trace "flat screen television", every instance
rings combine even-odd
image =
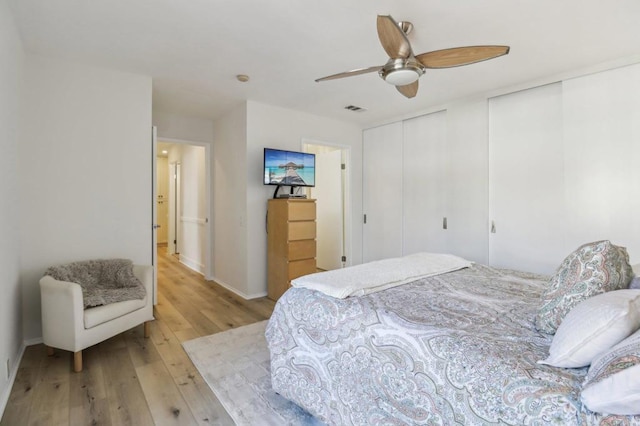
[[[275,149],[264,148],[264,185],[270,185],[300,187],[315,187],[315,154]]]

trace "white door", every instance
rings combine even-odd
[[[169,176],[168,159],[165,157],[156,157],[157,191],[157,210],[156,214],[157,220],[157,244],[167,244],[168,240],[168,188]]]
[[[448,185],[448,167],[446,145],[446,110],[410,119],[403,122],[403,247],[403,255],[419,252],[447,253],[447,232],[448,224],[446,216]]]
[[[330,152],[316,154],[316,186],[311,189],[311,197],[316,199],[317,220],[317,250],[316,261],[318,269],[329,270],[342,268],[343,244],[343,206],[342,163],[342,152],[339,148]]]
[[[488,177],[488,108],[486,100],[476,100],[447,110],[447,139],[446,146],[448,161],[447,190],[447,217],[448,221],[447,238],[448,252],[479,263],[488,264]]]
[[[493,266],[543,273],[553,273],[565,254],[562,240],[566,226],[564,196],[564,160],[562,136],[562,83],[557,83],[489,99],[489,177],[490,217],[489,262]]]
[[[587,242],[606,239],[627,248],[632,264],[640,262],[640,220],[637,215],[640,210],[640,169],[638,162],[640,153],[640,65],[637,64],[577,78],[563,82],[563,107],[565,159],[565,190],[568,215],[566,253]]]
[[[177,166],[177,162],[171,162],[169,165],[168,206],[168,237],[167,254],[171,255],[176,253],[176,225],[177,221],[176,216],[176,209],[177,201],[176,186]]]
[[[175,187],[174,191],[175,195],[174,218],[174,227],[175,225],[174,234],[174,254],[180,254],[182,247],[182,208],[182,198],[181,167],[181,163],[176,163],[175,168],[175,174],[174,183]]]
[[[158,227],[156,199],[157,201],[157,164],[156,160],[157,148],[157,129],[154,125],[152,128],[152,165],[152,198],[151,202],[152,206],[152,254],[153,276],[153,301],[154,305],[157,304],[157,261],[158,263],[157,254],[157,229]]]
[[[403,235],[403,200],[402,169],[403,165],[402,146],[402,137],[403,131],[401,122],[397,122],[375,128],[364,130],[363,135],[363,211],[364,215],[363,236],[363,262],[401,256],[403,251],[402,239]]]

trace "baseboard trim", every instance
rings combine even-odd
[[[195,260],[180,254],[179,257],[180,263],[192,270],[204,276],[204,265],[203,265]]]
[[[12,367],[9,379],[7,383],[7,386],[2,395],[0,395],[0,420],[3,415],[5,410],[12,390],[15,383],[15,381],[20,364],[26,348],[26,342],[23,342],[19,351],[19,353]],[[39,341],[42,341],[41,337]]]
[[[42,337],[35,337],[37,338],[28,339],[24,341],[24,346],[30,346],[44,343]]]
[[[246,300],[249,300],[268,296],[267,295],[267,292],[263,292],[250,294],[247,294],[238,290],[233,287],[214,277],[213,276],[212,281],[237,295]]]

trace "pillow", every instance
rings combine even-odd
[[[630,335],[640,327],[640,290],[631,290],[627,289],[609,292],[594,296],[580,303],[568,313],[555,334],[549,350],[549,357],[538,363],[567,368],[577,368],[587,366],[597,357],[601,355]]]
[[[632,335],[595,360],[589,370],[581,394],[582,401],[589,410],[602,413],[622,415],[640,415],[640,329]]]
[[[632,266],[633,272],[635,276],[633,277],[631,282],[629,286],[629,288],[634,289],[640,289],[640,264],[637,264]]]
[[[592,296],[613,290],[628,288],[633,273],[629,263],[626,248],[613,245],[610,241],[605,240],[586,244],[582,246],[566,257],[550,281],[549,286],[541,296],[541,304],[535,320],[536,329],[545,333],[554,334],[567,313],[580,302]]]

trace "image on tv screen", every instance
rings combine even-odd
[[[315,186],[315,154],[269,149],[265,149],[264,154],[264,183],[272,185],[311,186]]]

